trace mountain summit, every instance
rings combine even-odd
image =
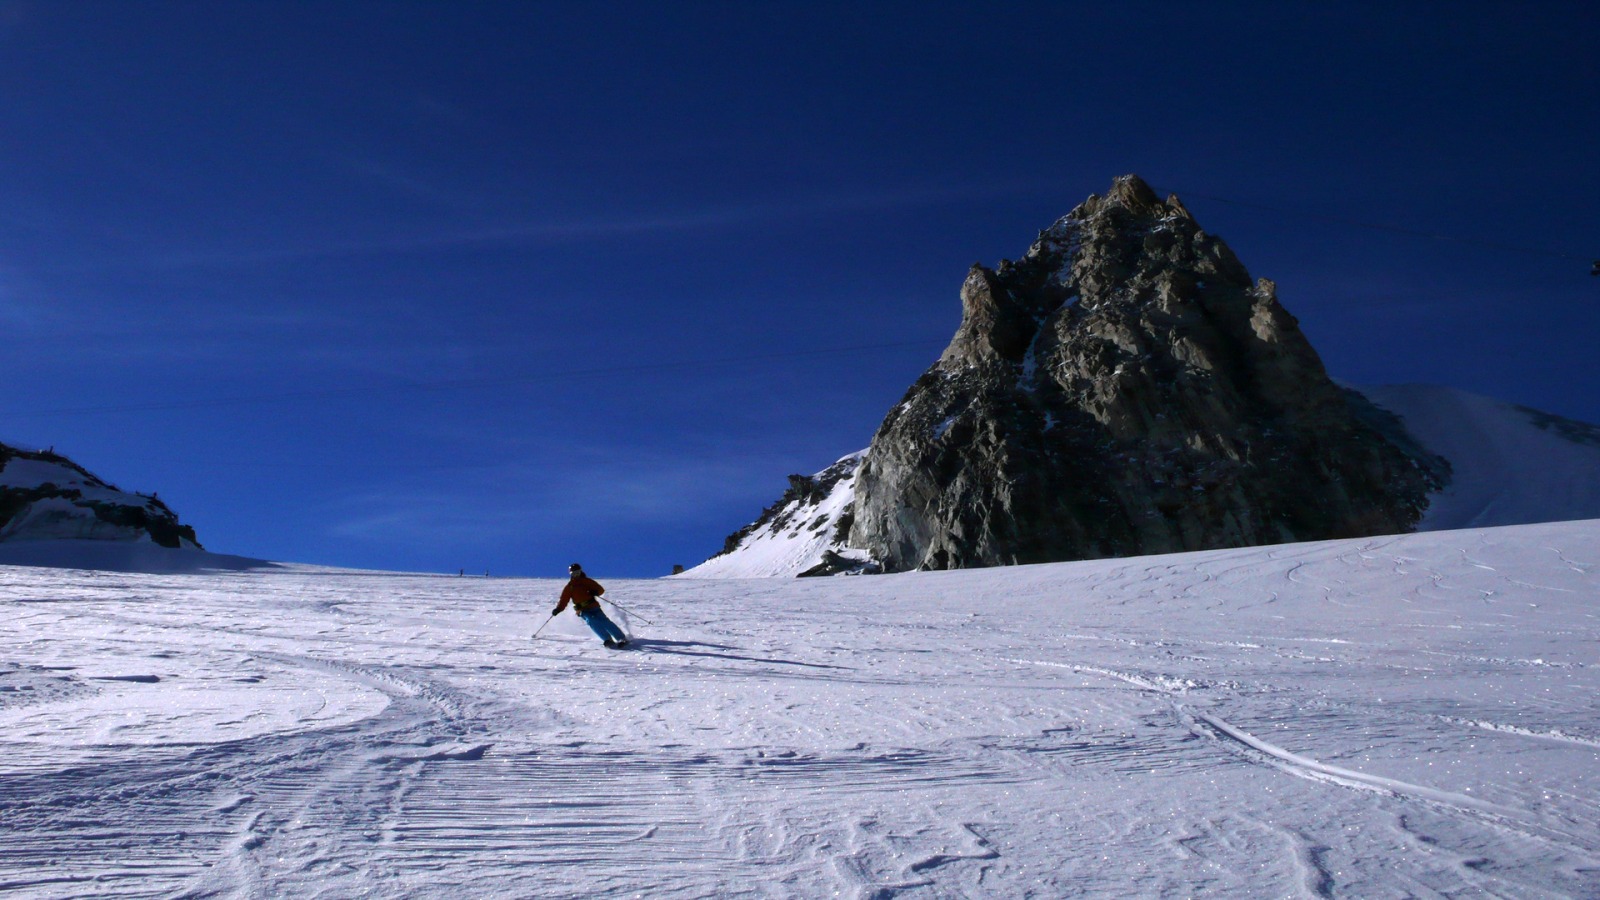
[[[1410,530],[1419,520],[1438,477],[1381,435],[1330,377],[1269,280],[1255,281],[1222,240],[1204,231],[1176,197],[1159,198],[1138,176],[1119,177],[1104,196],[1092,196],[1043,232],[1020,260],[972,268],[962,286],[963,320],[950,345],[881,424],[857,477],[855,515],[848,542],[866,550],[889,570],[961,568],[1325,539]]]
[[[945,352],[888,414],[852,477],[853,500],[835,521],[810,533],[836,535],[826,551],[854,550],[824,572],[867,558],[886,571],[964,568],[1328,539],[1412,530],[1449,476],[1449,464],[1410,439],[1397,418],[1334,383],[1270,280],[1254,280],[1224,242],[1203,230],[1175,195],[1163,199],[1131,174],[1058,219],[1018,260],[971,268],[960,290],[964,319]]]

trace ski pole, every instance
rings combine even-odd
[[[632,612],[626,608],[605,597],[602,596],[597,599],[610,603],[617,608],[621,610],[629,616],[638,618],[646,624],[654,625],[655,623],[647,619]]]
[[[547,621],[540,626],[535,632],[531,639],[536,639],[545,627],[556,617],[552,614]]]

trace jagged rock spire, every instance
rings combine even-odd
[[[1244,545],[1407,530],[1417,521],[1429,485],[1409,459],[1360,421],[1268,281],[1255,281],[1224,242],[1203,230],[1177,197],[1161,198],[1140,178],[1128,174],[1047,228],[1019,260],[972,268],[961,287],[963,320],[948,348],[881,425],[858,476],[851,546],[867,548],[891,570],[964,567]]]

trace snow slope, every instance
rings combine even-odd
[[[0,543],[0,566],[33,566],[133,573],[173,573],[272,568],[279,564],[252,558],[213,553],[194,547],[166,548],[145,538],[132,540],[34,539]]]
[[[843,457],[811,479],[824,488],[817,496],[801,496],[788,501],[770,520],[755,523],[733,552],[716,556],[685,572],[679,577],[698,578],[729,578],[797,575],[818,565],[830,551],[855,559],[866,560],[865,551],[853,551],[838,544],[835,537],[840,518],[848,512],[853,502],[857,470],[867,451],[863,450]]]
[[[1358,389],[1368,399],[1399,416],[1414,439],[1427,450],[1451,462],[1453,476],[1446,488],[1430,496],[1430,506],[1418,530],[1426,531],[1600,518],[1600,428],[1450,388],[1427,385],[1403,385]],[[851,509],[854,477],[839,483],[826,502],[827,526],[808,531],[797,526],[817,512],[810,506],[751,531],[733,552],[720,555],[683,573],[687,577],[789,577],[816,565],[829,549],[866,560],[866,551],[842,549],[831,541],[837,521]],[[867,451],[845,458],[860,460]]]
[[[1430,498],[1430,505],[1419,530],[1436,530],[1600,518],[1600,427],[1565,419],[1467,392],[1430,385],[1399,385],[1360,389],[1370,400],[1400,416],[1409,432],[1428,449],[1450,461],[1454,474],[1448,487]]]
[[[682,897],[1439,896],[1600,897],[1600,520],[1039,566],[842,579],[608,581],[609,593],[635,614],[637,650],[607,651],[567,615],[534,640],[559,583],[283,569],[197,575],[142,575],[33,568],[0,569],[0,892],[8,896],[449,897],[616,896]]]

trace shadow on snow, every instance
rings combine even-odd
[[[761,657],[686,649],[692,647],[709,648],[713,650],[737,650],[741,648],[691,641],[679,641],[637,638],[630,641],[631,648],[661,653],[762,663],[768,663],[812,668],[842,670],[847,667],[825,664],[804,662],[767,657]]]

